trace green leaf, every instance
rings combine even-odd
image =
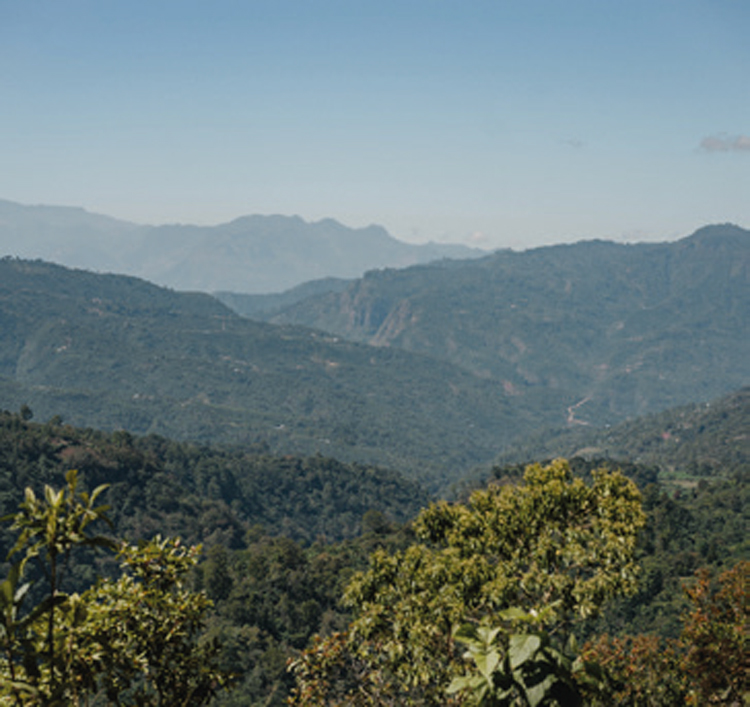
[[[102,484],[95,489],[92,493],[89,502],[91,506],[98,496],[107,489],[109,488],[110,484]],[[109,509],[109,506],[106,506],[106,509]]]
[[[492,676],[501,659],[501,656],[495,649],[487,652],[473,652],[472,655],[474,661],[477,667],[480,672],[488,682],[492,683]]]
[[[464,643],[469,643],[478,640],[477,628],[475,624],[467,623],[460,626],[454,630],[454,638]]]
[[[454,678],[446,690],[447,694],[453,694],[465,691],[471,691],[473,692],[485,685],[485,681],[479,676],[472,675],[468,676],[463,676]]]
[[[99,547],[105,549],[116,551],[120,547],[117,541],[111,538],[104,536],[94,536],[92,537],[88,537],[82,540],[81,544],[88,546]]]
[[[8,578],[0,583],[0,600],[2,608],[11,607],[13,604],[13,600],[15,593],[15,587]]]
[[[66,482],[73,490],[77,483],[77,479],[78,471],[75,469],[71,469],[67,471],[65,476]]]
[[[544,680],[530,688],[525,689],[525,696],[530,707],[536,707],[545,701],[557,681],[557,677],[553,674],[545,676]]]
[[[514,634],[510,636],[508,653],[511,669],[515,671],[517,668],[533,658],[542,645],[542,641],[539,636],[531,634],[526,635],[522,634]]]
[[[518,607],[511,607],[499,612],[499,616],[506,621],[520,621],[531,622],[534,618],[530,613]]]

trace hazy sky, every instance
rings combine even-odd
[[[213,224],[251,213],[299,214],[310,221],[329,216],[355,227],[379,222],[401,240],[475,242],[486,247],[520,247],[592,237],[657,241],[687,234],[707,223],[730,221],[750,228],[750,2],[746,0],[267,0],[0,0],[0,197],[29,204],[72,205],[142,223],[183,222]]]

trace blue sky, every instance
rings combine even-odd
[[[0,197],[29,204],[73,205],[141,223],[219,223],[250,213],[298,214],[311,221],[330,216],[354,227],[378,222],[401,240],[471,242],[487,247],[524,247],[596,237],[620,240],[663,240],[685,235],[705,224],[730,221],[750,229],[750,4],[745,0],[542,0],[475,2],[471,0],[0,0]]]

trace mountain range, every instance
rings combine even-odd
[[[710,226],[674,243],[626,246],[598,241],[378,270],[335,277],[321,265],[321,277],[269,295],[222,289],[214,294],[175,291],[139,278],[74,269],[38,259],[0,258],[0,512],[17,510],[25,487],[59,486],[67,469],[77,468],[88,490],[103,482],[116,533],[132,542],[162,532],[209,549],[193,578],[215,603],[206,634],[221,641],[221,659],[237,676],[238,688],[220,704],[283,704],[288,692],[286,664],[316,635],[346,627],[348,620],[338,600],[353,573],[365,568],[371,551],[404,549],[415,540],[407,521],[435,495],[461,498],[478,484],[516,482],[526,462],[567,455],[574,474],[587,478],[602,464],[617,465],[640,486],[647,520],[637,548],[642,571],[637,594],[614,605],[591,631],[676,635],[684,608],[684,582],[702,565],[717,571],[748,557],[748,471],[750,467],[749,232],[735,226]],[[54,227],[29,226],[28,240],[64,242],[81,257],[115,258],[143,247],[156,268],[158,252],[135,226],[129,236],[121,222],[66,210]],[[198,263],[211,237],[174,226],[173,241],[162,240],[164,263],[187,275],[192,252],[198,278],[221,270],[219,253]],[[66,571],[67,591],[87,586],[108,566],[89,555]],[[16,544],[8,528],[0,528],[0,547]]]
[[[310,280],[327,277],[354,278],[372,268],[401,267],[446,258],[468,258],[481,256],[485,252],[463,246],[431,243],[420,245],[407,244],[392,237],[381,226],[351,229],[331,219],[308,223],[299,217],[251,215],[215,226],[179,225],[148,226],[115,219],[72,207],[31,206],[0,200],[0,254],[31,259],[39,258],[72,267],[137,276],[170,288],[195,291],[232,291],[240,293],[268,293],[279,292]]]
[[[362,277],[326,275],[272,295],[225,290],[215,295],[177,292],[131,276],[99,274],[36,260],[7,257],[0,261],[0,408],[15,409],[28,403],[42,420],[58,415],[77,425],[255,447],[279,453],[318,454],[395,468],[436,488],[461,478],[470,469],[487,464],[541,429],[589,430],[677,406],[712,400],[748,385],[750,378],[750,231],[729,224],[706,227],[674,243],[627,245],[595,240],[518,252],[500,251],[481,257],[367,271]],[[58,244],[62,232],[69,251],[116,259],[129,239],[150,254],[150,263],[171,263],[168,237],[149,249],[141,227],[73,209],[22,206],[0,202],[0,231],[25,219],[27,232],[15,231],[24,242]],[[331,228],[353,233],[331,221],[310,224],[280,217],[249,217],[233,223],[239,241],[252,222],[273,246],[277,225],[295,221],[306,234]],[[174,242],[198,244],[206,234],[199,227],[173,227]],[[220,241],[231,229],[229,223],[210,232]],[[205,278],[220,266],[206,256]]]
[[[750,379],[750,232],[734,225],[715,225],[672,243],[626,245],[596,240],[519,252],[499,251],[480,259],[440,262],[397,270],[379,270],[325,292],[291,299],[288,305],[271,302],[265,314],[258,299],[237,297],[224,300],[240,312],[278,324],[304,325],[375,347],[405,350],[448,362],[486,380],[500,382],[516,403],[556,409],[572,425],[602,425],[687,403],[709,400],[746,385]]]

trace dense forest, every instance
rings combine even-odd
[[[426,491],[394,472],[317,457],[273,456],[263,449],[239,450],[172,441],[164,438],[76,428],[53,419],[45,423],[34,422],[30,408],[0,416],[0,502],[3,514],[12,515],[23,501],[22,489],[28,486],[40,494],[45,484],[62,489],[68,469],[78,469],[80,488],[89,491],[102,484],[109,484],[100,499],[108,504],[112,527],[99,530],[134,543],[163,535],[203,544],[203,553],[189,574],[189,590],[204,594],[214,605],[202,615],[202,641],[217,639],[213,660],[220,675],[232,675],[233,689],[219,692],[212,700],[215,705],[283,705],[294,690],[308,689],[311,683],[286,670],[289,659],[302,660],[306,670],[321,670],[316,652],[302,653],[316,634],[338,641],[362,609],[340,601],[357,576],[371,567],[371,557],[411,553],[424,542],[413,522],[431,500]],[[640,488],[645,525],[637,538],[633,558],[643,568],[633,594],[613,599],[600,615],[575,624],[579,642],[602,636],[651,635],[678,642],[691,604],[683,589],[700,567],[717,576],[749,558],[747,463],[720,475],[703,474],[674,493],[659,483],[662,467],[577,457],[570,461],[570,476],[592,486],[594,469],[619,467]],[[98,575],[116,577],[116,564],[104,553],[85,549],[75,557],[66,578],[66,591],[83,591]],[[496,467],[477,488],[524,489],[524,465]],[[13,546],[13,534],[6,525],[2,534],[3,556]],[[350,649],[339,644],[336,654],[344,670]],[[425,686],[416,704],[433,704]],[[737,421],[729,414],[724,418],[727,431]],[[457,507],[468,501],[468,489]]]
[[[380,513],[391,522],[404,523],[430,498],[419,485],[387,470],[320,457],[272,456],[262,449],[229,449],[174,441],[156,436],[138,437],[124,431],[109,433],[69,426],[54,418],[43,425],[23,419],[23,414],[0,413],[0,515],[10,513],[22,500],[25,486],[40,489],[45,483],[60,487],[67,469],[77,468],[87,487],[109,484],[108,502],[112,507],[110,515],[119,533],[136,539],[157,532],[181,535],[185,541],[239,547],[249,527],[307,543],[317,540],[338,541],[360,535],[363,518],[368,512]]]

